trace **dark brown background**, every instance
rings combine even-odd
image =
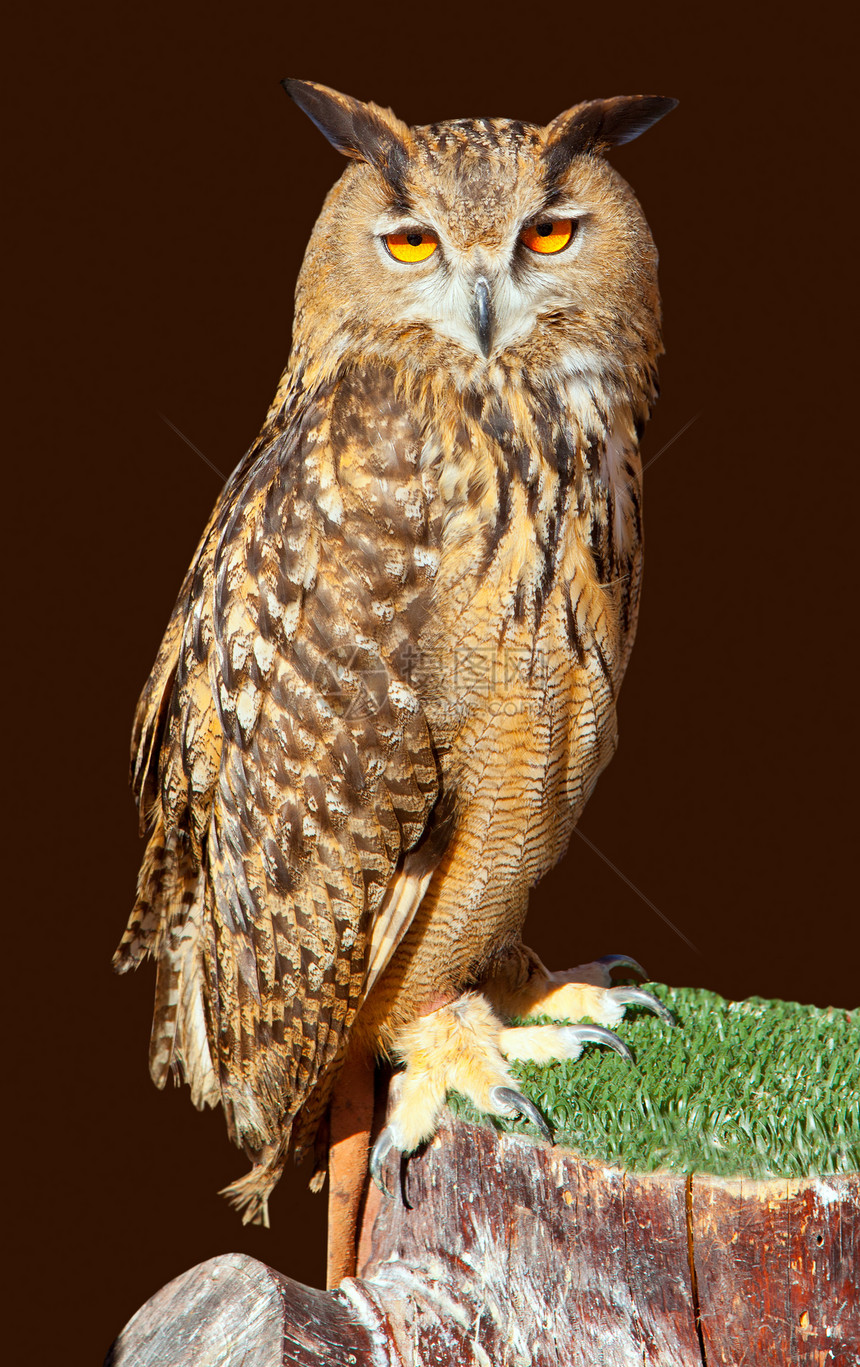
[[[826,8],[800,28],[724,4],[713,19],[685,6],[415,6],[218,6],[44,7],[7,56],[6,84],[21,77],[14,124],[21,148],[12,267],[23,305],[13,331],[13,433],[5,461],[23,493],[7,497],[4,536],[13,554],[5,592],[12,650],[6,781],[22,824],[9,845],[5,937],[21,934],[8,962],[3,994],[11,1000],[7,1199],[23,1217],[11,1246],[25,1277],[20,1315],[30,1347],[15,1359],[96,1364],[127,1316],[170,1276],[219,1251],[246,1250],[311,1283],[321,1280],[325,1206],[291,1173],[272,1202],[273,1231],[246,1230],[214,1192],[246,1168],[217,1115],[198,1116],[182,1091],[156,1093],[145,1066],[152,974],[114,980],[108,963],[129,907],[140,851],[126,779],[127,740],[134,703],[220,478],[159,418],[162,413],[226,474],[255,435],[289,350],[293,283],[309,229],[341,161],[277,86],[283,74],[314,78],[393,106],[412,123],[487,112],[544,121],[581,97],[646,91],[680,96],[680,110],[613,160],[638,191],[661,250],[666,327],[663,397],[644,441],[650,460],[696,417],[647,474],[647,572],[640,635],[621,703],[622,748],[588,808],[581,830],[697,947],[696,953],[581,841],[535,896],[528,939],[560,967],[611,950],[630,951],[668,981],[849,1006],[856,1002],[857,951],[847,737],[852,692],[854,517],[846,387],[838,372],[856,328],[842,285],[857,234],[845,214],[839,90],[849,86],[847,41]]]

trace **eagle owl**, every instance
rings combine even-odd
[[[580,103],[544,127],[507,119],[465,119],[409,128],[389,111],[309,82],[286,81],[287,92],[349,161],[315,224],[298,281],[292,355],[259,437],[226,484],[197,547],[135,717],[132,776],[147,842],[135,906],[115,963],[124,972],[152,953],[158,968],[149,1068],[159,1087],[178,1068],[197,1106],[222,1104],[230,1134],[254,1166],[226,1191],[248,1220],[267,1221],[267,1200],[287,1157],[316,1149],[342,1078],[384,1055],[403,1065],[402,1088],[370,1161],[381,1182],[388,1149],[410,1152],[432,1133],[452,1087],[490,1114],[534,1113],[511,1079],[510,1060],[575,1058],[587,1039],[625,1048],[609,1030],[632,1000],[662,1010],[642,990],[609,985],[618,956],[553,974],[520,939],[530,889],[565,851],[579,815],[616,742],[616,700],[635,631],[642,559],[640,436],[656,395],[661,332],[656,250],[636,197],[604,158],[608,148],[635,138],[675,106],[670,98],[626,97]],[[505,1022],[537,1013],[557,1023],[513,1028]]]

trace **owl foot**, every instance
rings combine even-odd
[[[599,1026],[584,1025],[551,1025],[510,1027],[501,1031],[500,1046],[505,1058],[512,1061],[544,1063],[563,1060],[574,1061],[579,1057],[585,1044],[590,1042],[605,1045],[621,1055],[628,1062],[634,1062],[633,1054],[625,1043],[614,1033]]]
[[[628,986],[611,987],[611,972],[617,968],[631,969],[645,977],[645,972],[635,960],[623,955],[607,955],[595,961],[561,972],[552,972],[539,965],[522,986],[512,990],[504,981],[499,980],[485,984],[485,991],[494,1008],[507,1017],[547,1016],[554,1021],[579,1021],[588,1018],[600,1025],[613,1026],[621,1022],[627,1006],[642,1006],[670,1025],[675,1025],[675,1019],[667,1007],[654,995],[640,988]]]
[[[408,1155],[433,1136],[449,1091],[457,1090],[482,1112],[504,1118],[523,1117],[533,1122],[550,1143],[553,1136],[546,1122],[532,1102],[518,1091],[505,1060],[575,1059],[589,1040],[608,1045],[629,1059],[633,1057],[627,1047],[609,1031],[595,1026],[550,1026],[505,1028],[482,995],[468,992],[454,1002],[415,1020],[401,1032],[396,1049],[405,1066],[398,1098],[388,1122],[375,1143],[369,1163],[374,1182],[385,1195],[391,1195],[381,1175],[385,1161],[393,1148]]]
[[[468,1098],[482,1112],[507,1116],[525,1111],[546,1131],[546,1124],[526,1098],[520,1097],[499,1046],[502,1025],[485,1000],[475,993],[466,993],[455,1001],[414,1020],[404,1028],[397,1041],[397,1053],[405,1065],[399,1095],[388,1123],[375,1143],[370,1162],[371,1176],[383,1192],[390,1195],[381,1177],[382,1164],[392,1147],[409,1154],[433,1136],[449,1090],[456,1090]]]

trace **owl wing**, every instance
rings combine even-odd
[[[242,489],[246,472],[260,454],[260,442],[256,442],[250,449],[229,480],[206,525],[180,589],[154,664],[137,704],[133,724],[131,750],[131,784],[139,812],[141,834],[146,834],[158,787],[158,750],[164,731],[165,714],[173,695],[173,687],[182,649],[186,621],[194,598],[201,595],[201,574],[211,559],[213,530],[223,523],[225,509],[232,509]]]
[[[404,869],[403,855],[418,848],[439,790],[428,725],[402,664],[421,624],[429,588],[420,548],[428,533],[417,464],[419,445],[404,418],[386,411],[384,396],[352,391],[276,435],[229,485],[202,539],[141,705],[136,769],[141,797],[153,792],[152,831],[135,912],[118,956],[123,969],[151,948],[159,961],[150,1069],[162,1086],[173,1061],[182,1066],[197,1104],[222,1100],[231,1133],[266,1170],[233,1191],[251,1219],[265,1214],[265,1196],[280,1171],[293,1119],[329,1069],[367,991],[408,924],[427,883],[427,871]]]

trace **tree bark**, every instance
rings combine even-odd
[[[242,1255],[227,1255],[193,1269],[164,1288],[131,1319],[108,1355],[109,1367],[329,1367],[649,1367],[855,1367],[860,1360],[858,1273],[860,1250],[860,1174],[764,1182],[667,1173],[636,1175],[581,1158],[574,1153],[446,1118],[431,1146],[406,1164],[402,1194],[389,1201],[371,1187],[365,1206],[356,1278],[345,1278],[332,1293],[307,1288]],[[393,1161],[386,1174],[390,1188],[398,1188]]]

